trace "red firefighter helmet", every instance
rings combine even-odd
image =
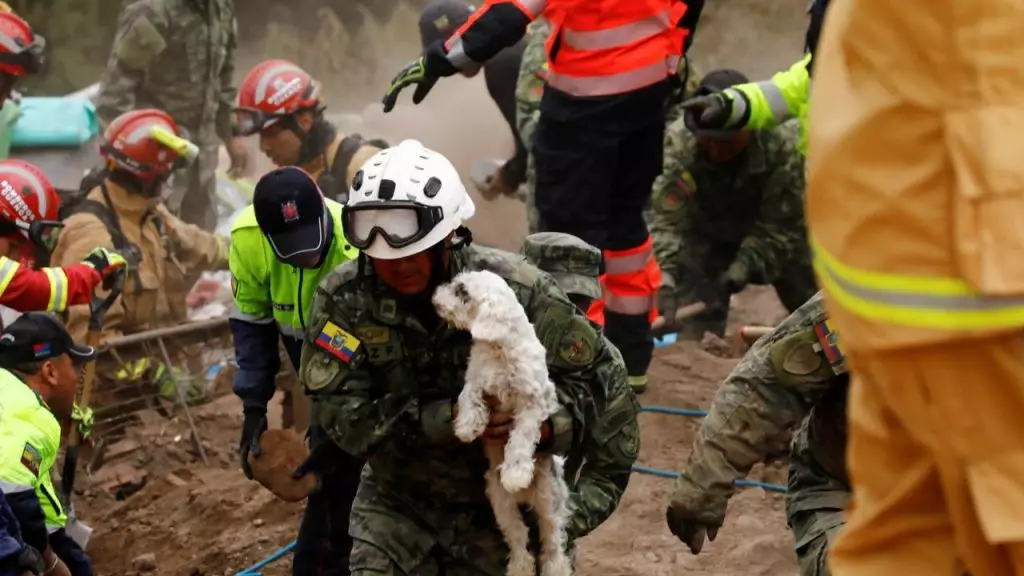
[[[25,161],[9,159],[0,161],[0,236],[20,242],[26,239],[35,245],[52,250],[62,225],[59,219],[60,198],[48,177],[37,167]]]
[[[39,72],[45,60],[45,39],[41,36],[33,33],[30,26],[21,18],[12,12],[8,6],[0,1],[0,62],[0,105],[4,102],[10,94],[18,78]]]
[[[323,108],[320,83],[298,66],[286,60],[276,59],[265,61],[257,65],[247,74],[240,87],[237,105],[234,111],[234,123],[236,134],[243,136],[254,134],[286,117],[302,110]]]
[[[106,161],[108,168],[121,170],[132,174],[145,183],[165,179],[172,171],[188,164],[189,159],[159,140],[154,135],[159,131],[184,139],[184,135],[171,116],[162,110],[154,109],[141,109],[124,113],[113,120],[104,132],[104,141],[100,149],[101,155]]]

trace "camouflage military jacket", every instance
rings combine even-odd
[[[445,506],[489,506],[483,486],[487,463],[480,445],[460,443],[453,434],[450,405],[462,389],[471,343],[470,335],[444,324],[429,332],[401,305],[396,295],[372,273],[372,268],[357,260],[342,264],[321,282],[311,309],[307,339],[302,350],[299,375],[313,401],[313,416],[331,438],[349,453],[366,456],[378,485],[413,508],[443,502]],[[618,502],[639,449],[635,397],[623,393],[628,387],[622,359],[548,276],[527,262],[523,256],[471,245],[452,252],[452,274],[465,270],[490,270],[506,279],[517,295],[548,354],[548,367],[564,408],[552,418],[553,436],[550,452],[567,453],[569,462],[586,462],[590,479],[577,485],[574,506],[575,537],[587,532],[611,514]]]
[[[712,247],[732,247],[736,254],[733,262],[746,267],[751,282],[761,284],[773,283],[794,252],[806,249],[803,212],[804,178],[803,158],[796,151],[800,128],[794,121],[771,130],[752,133],[749,147],[729,163],[714,163],[698,150],[695,140],[680,118],[666,130],[663,173],[655,180],[652,196],[653,216],[650,226],[657,260],[665,273],[676,277],[681,256],[689,252],[700,252]]]
[[[189,134],[190,139],[202,145],[215,144],[217,135],[224,141],[231,137],[231,109],[235,103],[236,90],[233,86],[236,27],[233,0],[136,0],[123,7],[115,40],[103,79],[97,105],[97,113],[104,125],[128,110],[151,107],[167,111]]]
[[[714,502],[723,508],[734,490],[733,481],[745,477],[751,468],[784,443],[788,432],[807,419],[806,447],[794,442],[793,451],[812,454],[814,467],[828,477],[821,484],[822,491],[833,490],[836,485],[849,487],[844,461],[846,438],[846,396],[848,381],[844,360],[832,337],[821,291],[784,320],[771,334],[758,340],[718,389],[676,486],[675,499],[680,499],[695,510],[712,508]],[[804,498],[807,508],[816,508],[814,487],[802,486],[800,495],[790,494],[790,510],[799,510],[802,506],[792,498]]]

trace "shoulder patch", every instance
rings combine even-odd
[[[358,349],[361,343],[357,338],[332,322],[328,321],[321,330],[315,340],[316,345],[343,362],[348,363]]]
[[[595,333],[592,327],[578,316],[574,316],[563,335],[557,351],[559,358],[572,366],[586,366],[592,363],[596,356],[596,344]]]
[[[812,374],[821,368],[823,362],[823,358],[815,349],[814,345],[809,342],[801,342],[790,347],[786,352],[781,361],[781,366],[784,371],[790,374],[800,376],[804,376]]]
[[[30,443],[26,443],[24,446],[21,458],[21,464],[35,476],[39,476],[42,463],[42,458],[38,450],[35,449]]]
[[[234,298],[237,298],[238,294],[238,283],[237,279],[233,273],[230,280],[231,291]]]

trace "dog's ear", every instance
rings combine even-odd
[[[470,329],[470,333],[474,341],[497,342],[506,339],[508,336],[509,327],[505,326],[494,316],[486,313],[483,313],[477,316]]]

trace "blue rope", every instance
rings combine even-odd
[[[296,541],[293,541],[275,552],[270,556],[249,568],[243,570],[235,576],[262,576],[258,570],[269,565],[293,551],[296,545]]]
[[[641,406],[639,411],[644,412],[657,413],[693,417],[706,417],[708,412],[696,409],[684,409],[661,406]]]
[[[761,488],[767,491],[782,493],[786,493],[788,490],[786,486],[779,485],[750,480],[736,480],[733,484],[739,487]],[[678,473],[666,470],[638,465],[634,465],[632,468],[635,473],[646,474],[670,479],[674,479],[679,477]]]

